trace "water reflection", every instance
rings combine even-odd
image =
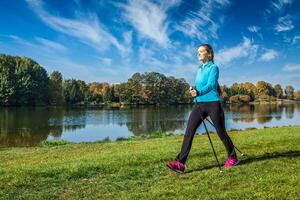
[[[0,147],[7,146],[34,146],[39,144],[43,140],[47,139],[49,133],[49,129],[47,117],[45,117],[48,113],[43,112],[42,110],[30,108],[31,109],[15,108],[10,108],[6,109],[2,109],[0,113]]]
[[[139,136],[142,134],[149,134],[160,131],[167,132],[171,132],[178,129],[184,129],[186,121],[191,110],[193,106],[169,106],[167,107],[152,107],[151,109],[147,108],[137,109],[132,109],[131,112],[132,119],[126,123],[128,130],[132,132],[135,136]]]
[[[36,146],[46,139],[51,140],[58,140],[62,139],[75,142],[101,140],[108,137],[112,140],[122,137],[128,137],[132,135],[138,136],[152,133],[160,131],[178,133],[183,133],[185,129],[188,117],[192,109],[193,105],[182,105],[180,106],[169,106],[163,107],[145,106],[110,109],[96,108],[98,109],[68,108],[4,108],[0,109],[0,147],[15,146]],[[240,129],[251,127],[255,127],[260,128],[266,126],[300,125],[300,104],[272,105],[224,105],[227,129],[235,128]]]
[[[264,124],[271,121],[274,117],[277,120],[281,120],[282,117],[285,112],[285,118],[290,119],[294,118],[294,115],[295,111],[299,111],[300,107],[299,104],[287,104],[285,105],[270,104],[266,105],[231,105],[225,106],[225,112],[233,114],[230,118],[235,122],[253,122],[255,119],[258,124]],[[297,109],[294,108],[297,107]]]

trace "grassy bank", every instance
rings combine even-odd
[[[300,126],[292,127],[270,128],[237,132],[233,131],[229,133],[238,148],[248,155],[243,157],[240,165],[233,168],[224,170],[220,174],[217,166],[206,135],[195,137],[191,153],[187,163],[187,172],[183,175],[178,175],[165,167],[166,162],[174,159],[180,148],[183,136],[173,136],[143,140],[136,139],[124,141],[97,143],[73,144],[58,143],[42,147],[28,148],[16,148],[0,149],[0,199],[146,199],[290,199],[300,199],[300,191],[299,187],[300,181]],[[215,134],[211,134],[220,161],[225,161],[225,150]]]

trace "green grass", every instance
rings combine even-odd
[[[0,199],[281,199],[300,199],[300,126],[258,129],[242,131],[233,131],[229,133],[238,148],[247,154],[238,166],[229,169],[225,169],[220,174],[206,135],[195,136],[193,146],[186,166],[188,171],[183,175],[176,174],[165,167],[165,163],[174,159],[180,149],[183,136],[162,136],[158,134],[160,138],[122,140],[113,142],[71,144],[64,142],[53,144],[45,143],[42,147],[26,148],[14,148],[0,149]],[[211,134],[219,160],[224,161],[226,157],[224,148],[216,134]]]

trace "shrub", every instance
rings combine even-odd
[[[249,103],[251,100],[250,96],[248,95],[239,95],[239,101],[243,103]]]
[[[230,103],[239,103],[239,95],[233,95],[235,96],[231,96],[229,99]]]

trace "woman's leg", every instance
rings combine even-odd
[[[202,121],[202,117],[204,118],[206,117],[202,110],[201,110],[200,106],[196,105],[190,115],[188,121],[187,127],[185,133],[184,138],[181,149],[181,152],[177,155],[176,160],[177,160],[183,164],[185,164],[186,161],[192,145],[193,138],[195,134],[196,130],[201,123]]]
[[[208,111],[208,115],[209,115],[216,129],[217,133],[219,137],[223,143],[227,151],[228,155],[228,157],[232,157],[237,158],[233,143],[227,132],[225,128],[225,121],[224,112],[221,106],[221,103],[219,102],[213,102],[209,107]]]

